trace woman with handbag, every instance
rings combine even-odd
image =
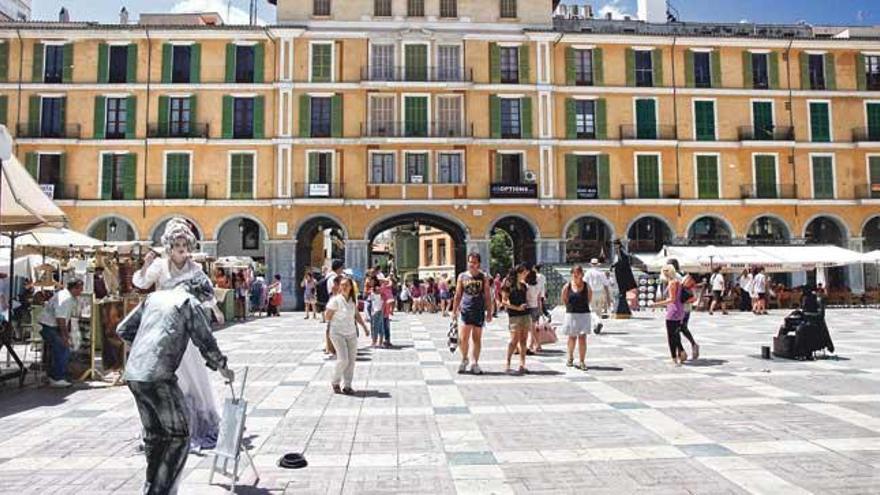
[[[338,293],[332,296],[328,302],[325,312],[325,318],[329,324],[329,334],[337,355],[337,360],[331,383],[334,392],[353,396],[352,382],[357,354],[358,335],[357,324],[362,327],[366,336],[371,335],[357,306],[357,290],[354,281],[347,277],[342,277]]]
[[[584,270],[579,264],[572,269],[571,279],[562,289],[561,299],[565,307],[565,315],[562,327],[562,333],[568,337],[567,347],[568,351],[567,365],[583,371],[587,371],[585,360],[587,345],[587,336],[591,328],[591,321],[590,308],[591,292],[589,287],[584,281]],[[579,360],[578,364],[574,364],[573,355],[576,344],[578,348]]]
[[[506,358],[506,374],[520,375],[528,373],[525,364],[527,352],[527,339],[533,325],[532,318],[527,302],[527,287],[526,280],[529,275],[530,271],[526,265],[520,264],[509,274],[502,287],[502,302],[507,310],[509,322],[510,340],[508,346]],[[515,372],[511,370],[511,357],[518,348],[520,363],[519,369]]]

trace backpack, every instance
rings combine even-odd
[[[693,297],[693,293],[682,285],[680,288],[679,297],[680,302],[683,303],[688,303]]]
[[[337,275],[333,272],[331,272],[325,276],[319,281],[316,289],[316,293],[318,302],[322,304],[326,304],[329,300],[329,293],[327,289],[327,283],[331,276],[335,277]]]

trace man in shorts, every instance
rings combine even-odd
[[[483,374],[478,364],[481,348],[482,331],[484,325],[491,322],[493,313],[493,304],[490,286],[490,277],[480,269],[481,263],[481,256],[475,252],[468,254],[468,270],[458,275],[452,311],[452,319],[458,319],[461,326],[459,341],[462,358],[458,373],[462,374],[467,372],[469,361],[469,351],[473,342],[473,364],[470,369],[471,373],[478,375]]]
[[[723,298],[726,284],[724,276],[721,271],[721,266],[714,268],[713,274],[710,279],[710,283],[712,291],[712,302],[709,309],[709,315],[712,315],[717,307],[720,306],[723,314],[728,314],[725,303]]]

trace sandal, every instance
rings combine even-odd
[[[572,366],[575,367],[573,368],[580,370],[584,370],[585,367],[583,363],[579,363]]]
[[[344,392],[338,384],[333,384],[332,387],[333,391],[337,394],[341,394]]]
[[[355,391],[350,387],[346,387],[342,389],[342,393],[345,395],[349,395],[350,396],[355,394]]]
[[[529,373],[529,370],[524,367],[521,366],[518,370],[518,373],[522,375],[525,375]]]
[[[568,359],[568,360],[566,364],[567,367],[572,367],[574,366],[573,359]]]

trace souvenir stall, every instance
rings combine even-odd
[[[257,265],[252,258],[231,256],[218,258],[211,265],[209,273],[215,285],[215,296],[219,307],[227,322],[234,321],[237,317],[244,318],[249,312],[249,289],[255,278]],[[242,302],[240,294],[238,304],[236,303],[235,282],[240,275],[244,280],[244,296]]]

